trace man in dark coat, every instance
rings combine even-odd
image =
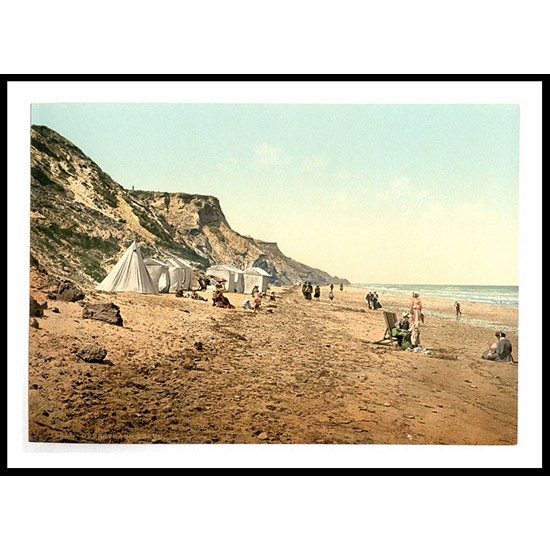
[[[513,348],[511,343],[504,332],[496,332],[495,335],[498,339],[497,343],[496,350],[489,350],[482,353],[482,358],[501,362],[514,362],[512,354]]]

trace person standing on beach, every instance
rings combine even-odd
[[[258,289],[258,291],[255,292],[253,297],[254,307],[254,313],[256,313],[259,311],[261,304],[262,299],[261,294]]]
[[[369,291],[366,296],[365,299],[367,303],[369,309],[372,309],[372,293]]]
[[[461,309],[459,301],[455,302],[456,318],[458,319],[459,316],[461,316]]]
[[[333,291],[334,287],[334,285],[332,282],[330,285],[330,291]]]
[[[341,282],[340,287],[340,291],[343,291],[343,285]]]
[[[412,299],[410,308],[410,312],[412,316],[412,320],[413,324],[420,322],[424,323],[424,315],[422,312],[422,302],[419,298],[419,294],[413,291],[412,295]]]
[[[314,292],[314,298],[318,301],[319,301],[321,294],[320,286],[318,285],[316,285]]]
[[[332,289],[331,289],[328,296],[330,300],[331,305],[333,304],[334,294]]]

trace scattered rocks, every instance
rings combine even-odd
[[[76,302],[81,300],[86,296],[73,282],[66,280],[60,283],[57,292],[57,299],[66,301],[71,302]]]
[[[262,432],[256,437],[261,440],[267,440],[268,438],[268,436],[266,432]]]
[[[43,317],[44,313],[44,309],[43,305],[40,305],[31,295],[30,300],[30,316],[33,317]]]
[[[90,303],[85,306],[81,317],[98,320],[119,326],[123,326],[123,321],[120,312],[120,308],[116,305],[112,303]]]
[[[199,341],[198,341],[194,343],[195,350],[196,348],[198,351],[202,351],[203,349],[203,343]]]
[[[85,345],[79,349],[76,353],[78,357],[87,362],[92,363],[101,363],[105,358],[107,354],[107,350],[94,343],[92,344]]]

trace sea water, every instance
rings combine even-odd
[[[382,293],[395,294],[402,294],[410,298],[413,292],[417,292],[421,298],[426,297],[442,298],[460,302],[468,302],[499,306],[514,307],[518,307],[519,286],[513,286],[463,285],[422,285],[400,284],[373,284],[361,283],[352,285],[355,287],[377,292],[382,300]]]

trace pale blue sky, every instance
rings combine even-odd
[[[124,188],[215,195],[233,229],[256,238],[278,242],[282,252],[295,259],[358,283],[518,284],[519,112],[518,105],[488,105],[232,104],[132,104],[54,103],[32,105],[32,124],[44,124],[69,139]],[[497,241],[505,244],[507,252],[497,262],[490,253]]]

